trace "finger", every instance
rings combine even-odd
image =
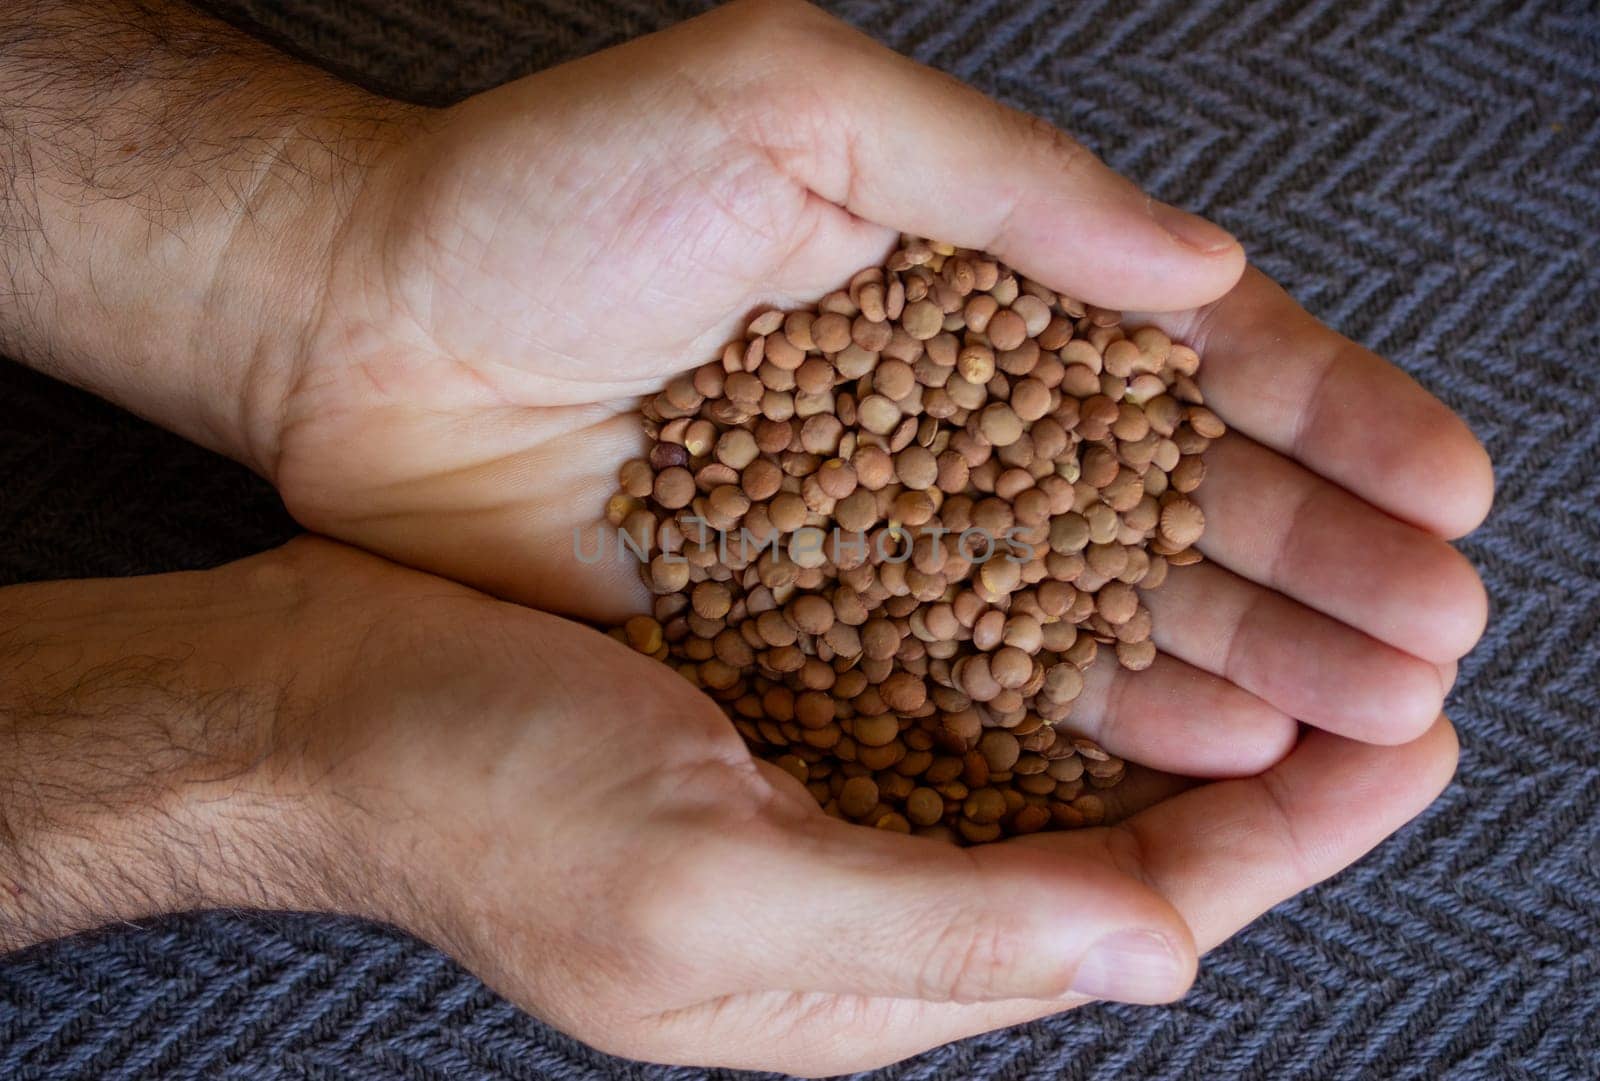
[[[1037,853],[1005,845],[964,850],[940,843],[847,824],[812,814],[720,839],[711,849],[700,881],[717,881],[715,890],[700,889],[693,918],[682,921],[687,951],[713,950],[743,975],[744,990],[788,990],[963,1002],[1089,995],[1133,1002],[1165,1002],[1183,993],[1193,978],[1194,957],[1186,926],[1168,904],[1137,880],[1098,860]]]
[[[1151,321],[1194,347],[1203,357],[1201,382],[1210,406],[1240,431],[1402,519],[1445,537],[1458,537],[1474,529],[1487,516],[1493,497],[1493,473],[1486,453],[1463,421],[1400,369],[1321,324],[1261,272],[1251,269],[1228,295],[1199,311],[1170,315],[1129,315],[1128,322]]]
[[[1059,849],[1086,855],[1094,851],[1151,884],[1174,903],[1191,927],[1202,952],[1214,948],[1271,908],[1352,864],[1425,809],[1445,787],[1454,772],[1458,747],[1452,726],[1442,717],[1422,737],[1400,747],[1376,747],[1313,730],[1283,763],[1256,778],[1207,784],[1166,800],[1113,829],[1031,836],[1000,847]],[[896,1032],[905,1054],[970,1034],[1043,1016],[1072,1003],[1015,1001],[942,1009],[918,1003],[906,1011]]]
[[[1096,854],[1148,880],[1179,907],[1204,951],[1215,947],[1273,906],[1341,870],[1380,843],[1431,803],[1454,773],[1457,749],[1453,728],[1442,718],[1423,737],[1397,748],[1380,748],[1313,731],[1287,760],[1259,778],[1209,784],[1160,803],[1117,829],[1035,836],[993,847]],[[736,996],[681,1013],[665,1029],[683,1039],[710,1039],[720,1065],[782,1069],[814,1076],[874,1068],[950,1041],[1047,1016],[1083,1001],[1072,997],[960,1004],[867,996],[769,993]],[[775,1036],[757,1049],[739,1035],[756,1029]]]
[[[1245,259],[1237,242],[1218,226],[1150,198],[1075,141],[1041,119],[1004,106],[952,78],[901,56],[812,7],[735,5],[713,14],[695,27],[694,74],[734,116],[737,127],[759,141],[769,158],[807,190],[860,219],[960,246],[988,250],[1056,289],[1101,306],[1176,309],[1205,303],[1227,292],[1242,271]],[[719,39],[751,60],[749,79],[730,78],[725,69],[705,67],[705,41]]]
[[[1453,726],[1442,716],[1422,737],[1398,747],[1379,747],[1312,730],[1286,760],[1257,778],[1220,782],[1193,789],[1129,819],[1117,828],[1132,837],[1131,850],[1139,854],[1139,872],[1182,911],[1203,951],[1215,947],[1265,911],[1350,865],[1426,808],[1447,785],[1456,767],[1458,745]]]
[[[1154,639],[1161,650],[1242,688],[1294,718],[1352,739],[1387,744],[1413,740],[1430,728],[1441,710],[1447,688],[1439,668],[1283,596],[1244,579],[1211,562],[1173,569],[1162,587],[1142,595],[1153,616]]]
[[[1467,653],[1481,636],[1487,619],[1487,598],[1476,572],[1461,554],[1436,536],[1378,512],[1348,492],[1242,436],[1230,432],[1207,451],[1207,479],[1193,495],[1206,515],[1206,530],[1198,546],[1207,555],[1239,575],[1280,592],[1395,647],[1430,661],[1443,664]]]
[[[1241,686],[1173,657],[1159,654],[1149,668],[1136,672],[1120,667],[1107,649],[1087,672],[1083,692],[1062,727],[1086,735],[1112,753],[1156,769],[1196,777],[1236,776],[1256,773],[1281,759],[1294,743],[1298,726],[1288,714]]]
[[[1398,746],[1380,747],[1310,729],[1287,759],[1258,776],[1197,786],[1159,803],[1111,828],[1033,835],[996,846],[1060,851],[1085,858],[1097,857],[1150,884],[1171,901],[1189,924],[1202,951],[1213,948],[1270,908],[1340,871],[1372,849],[1431,804],[1453,776],[1459,751],[1455,730],[1443,716],[1418,739]]]

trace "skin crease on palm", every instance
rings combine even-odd
[[[1480,522],[1493,494],[1488,460],[1463,423],[1398,369],[1319,324],[1254,269],[1226,233],[1154,202],[1056,130],[885,50],[815,9],[792,3],[743,3],[429,114],[396,108],[399,136],[374,161],[296,315],[293,363],[251,380],[268,440],[234,440],[307,527],[496,596],[500,601],[315,540],[282,552],[333,629],[363,642],[343,691],[335,782],[366,805],[406,792],[373,846],[427,905],[385,915],[444,945],[511,998],[603,1049],[642,1058],[827,1074],[878,1065],[965,1035],[1067,1009],[1092,993],[1151,1003],[1181,996],[1202,953],[1274,905],[1356,860],[1430,803],[1454,772],[1456,737],[1440,711],[1457,662],[1482,633],[1487,603],[1474,571],[1447,542]],[[573,556],[573,527],[593,528],[621,463],[641,451],[637,396],[715,355],[756,308],[809,303],[886,254],[901,231],[986,250],[1057,290],[1161,326],[1202,353],[1201,387],[1232,431],[1207,454],[1205,563],[1176,570],[1149,596],[1161,657],[1141,674],[1097,666],[1072,722],[1114,752],[1149,767],[1119,792],[1121,824],[964,850],[849,826],[823,816],[796,782],[750,757],[715,706],[668,670],[597,634],[504,600],[604,623],[648,603],[629,563],[583,566]],[[1125,931],[1122,962],[1090,960],[1090,944]],[[1129,958],[1143,950],[1168,962],[1142,974]]]

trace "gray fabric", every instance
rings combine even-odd
[[[880,1075],[908,1079],[1324,1077],[1557,1079],[1600,1076],[1600,772],[1594,729],[1600,671],[1599,288],[1592,249],[1600,226],[1600,17],[1591,3],[1197,1],[852,3],[835,9],[897,47],[1066,126],[1159,196],[1209,213],[1244,238],[1255,259],[1322,317],[1399,362],[1468,418],[1496,458],[1500,498],[1490,525],[1463,545],[1488,578],[1495,616],[1482,647],[1464,663],[1451,707],[1465,740],[1460,775],[1435,808],[1351,871],[1276,910],[1207,960],[1196,991],[1171,1009],[1099,1007],[933,1052]],[[0,1078],[699,1078],[702,1071],[649,1069],[605,1058],[519,1014],[431,950],[393,933],[346,920],[204,915],[57,944],[0,966]],[[272,496],[240,471],[87,398],[0,364],[0,581],[203,566],[265,546],[293,531]],[[306,54],[412,98],[440,102],[676,20],[700,6],[604,0],[281,0],[238,0],[231,13]]]

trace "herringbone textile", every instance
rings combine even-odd
[[[1141,4],[854,0],[835,9],[890,43],[1068,127],[1159,196],[1212,214],[1245,240],[1255,259],[1322,317],[1397,360],[1467,416],[1494,453],[1500,487],[1496,515],[1465,547],[1489,580],[1495,616],[1483,645],[1464,664],[1452,708],[1465,740],[1460,775],[1435,808],[1351,871],[1275,911],[1208,959],[1195,992],[1171,1009],[1096,1008],[932,1052],[880,1076],[933,1081],[1040,1078],[1571,1078],[1600,1076],[1600,688],[1600,335],[1600,285],[1593,251],[1600,225],[1600,17],[1592,0],[1502,3],[1485,0],[1150,0]],[[428,948],[384,930],[323,918],[206,915],[58,944],[0,966],[0,1079],[380,1079],[701,1078],[702,1071],[649,1069],[603,1057],[519,1014]],[[0,581],[204,566],[270,545],[293,531],[273,497],[241,472],[90,399],[0,365]],[[229,13],[302,52],[399,94],[440,102],[679,19],[700,5],[619,0],[239,0]]]

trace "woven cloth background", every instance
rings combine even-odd
[[[880,1076],[935,1081],[1042,1078],[1322,1077],[1557,1079],[1600,1076],[1600,470],[1600,282],[1593,250],[1600,227],[1600,14],[1592,0],[1498,3],[1487,0],[1148,0],[1144,3],[926,0],[912,4],[855,0],[833,8],[893,45],[1066,126],[1158,195],[1214,215],[1316,313],[1402,364],[1469,418],[1496,458],[1500,501],[1488,526],[1464,544],[1489,581],[1495,614],[1483,646],[1465,662],[1452,708],[1465,739],[1460,777],[1430,812],[1349,872],[1276,910],[1208,959],[1196,991],[1172,1009],[1094,1008],[932,1052]],[[429,948],[380,928],[314,917],[182,916],[50,946],[0,965],[0,1079],[529,1079],[725,1077],[611,1061],[520,1014]],[[0,363],[0,581],[203,567],[274,544],[294,530],[270,492],[244,472],[91,399]],[[230,0],[229,15],[301,53],[398,95],[441,102],[680,19],[700,4],[604,0]]]

